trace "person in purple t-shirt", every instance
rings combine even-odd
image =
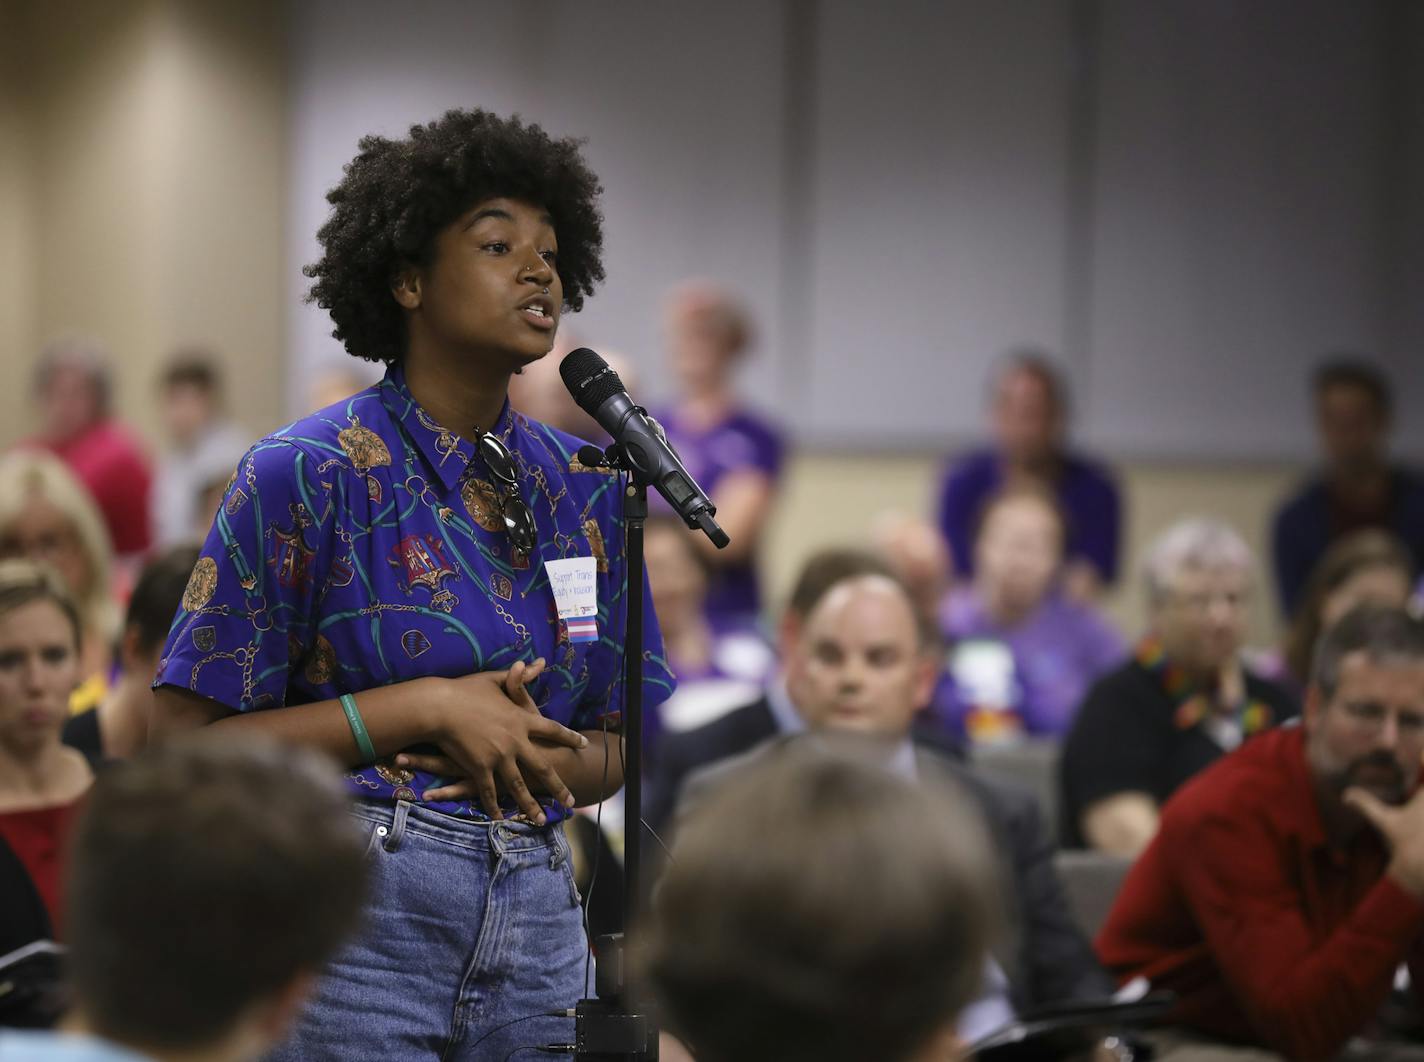
[[[1070,597],[1080,600],[1092,599],[1103,586],[1115,581],[1119,567],[1120,502],[1118,489],[1109,470],[1066,449],[1067,391],[1059,372],[1044,355],[1029,350],[1012,353],[995,380],[991,409],[992,447],[977,450],[947,465],[939,495],[939,524],[952,550],[955,569],[960,576],[973,574],[973,544],[980,517],[989,499],[1003,487],[1026,482],[1040,484],[1054,495],[1068,525],[1063,587]]]
[[[669,300],[667,326],[672,364],[680,386],[680,398],[674,406],[656,411],[658,419],[689,472],[717,506],[717,520],[732,540],[728,547],[718,551],[705,539],[698,544],[712,567],[706,609],[715,622],[755,620],[761,604],[755,561],[784,457],[785,442],[779,429],[743,406],[733,388],[733,375],[751,343],[751,325],[741,307],[725,292],[701,281],[678,288]]]
[[[941,628],[952,646],[950,663],[958,718],[947,721],[951,728],[979,741],[1008,741],[1023,733],[1057,736],[1065,734],[1090,683],[1127,658],[1126,642],[1094,607],[1068,599],[1060,590],[1064,537],[1063,520],[1052,498],[1039,487],[1017,487],[993,497],[985,511],[975,546],[975,572],[972,583],[952,590],[941,612]]]

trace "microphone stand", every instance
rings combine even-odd
[[[623,493],[625,533],[626,627],[624,646],[624,862],[623,933],[601,937],[596,948],[596,998],[580,1000],[575,1011],[575,1040],[573,1056],[576,1062],[655,1062],[658,1058],[658,1028],[628,973],[626,959],[638,913],[641,892],[643,712],[644,524],[648,513],[647,484],[632,462],[622,458],[620,446],[611,446],[606,453],[589,444],[578,452],[580,462],[591,466],[616,468],[629,473]]]

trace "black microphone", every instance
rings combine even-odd
[[[636,406],[615,371],[595,352],[586,347],[576,349],[564,357],[560,365],[561,379],[579,407],[591,416],[613,439],[613,448],[620,451],[631,471],[661,494],[690,528],[703,530],[719,550],[729,544],[729,537],[712,519],[717,509],[691,477],[655,422],[642,407]]]

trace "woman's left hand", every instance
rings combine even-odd
[[[531,663],[516,662],[506,673],[503,683],[504,690],[510,699],[513,708],[539,715],[539,711],[527,687],[539,677],[547,664],[542,657]],[[398,767],[425,772],[443,778],[462,776],[462,769],[454,760],[442,754],[403,753],[396,755],[394,762]],[[456,802],[464,800],[478,801],[479,797],[475,784],[466,778],[428,790],[421,796],[424,801],[443,801]]]

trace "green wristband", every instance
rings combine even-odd
[[[363,763],[374,763],[377,756],[368,733],[358,709],[353,694],[343,694],[339,699],[359,751],[364,758]]]

